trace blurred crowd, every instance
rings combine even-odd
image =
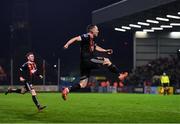
[[[169,76],[170,80],[171,86],[174,86],[179,87],[180,83],[180,57],[173,55],[168,56],[170,57],[161,58],[151,61],[147,64],[142,66],[137,67],[133,72],[133,73],[130,74],[128,80],[127,78],[127,83],[130,85],[134,85],[138,86],[149,85],[156,86],[160,85],[160,77],[164,72]]]

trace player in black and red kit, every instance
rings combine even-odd
[[[81,75],[80,82],[79,84],[75,84],[72,86],[63,88],[62,93],[62,97],[65,101],[67,99],[67,95],[69,92],[69,91],[73,89],[73,90],[86,87],[90,73],[92,69],[97,69],[103,66],[107,67],[111,72],[117,74],[117,75],[120,80],[124,80],[128,75],[128,73],[126,72],[121,73],[115,65],[113,65],[109,59],[104,57],[99,57],[95,56],[94,52],[96,51],[100,52],[104,52],[108,54],[112,54],[114,50],[110,49],[104,49],[99,46],[94,42],[94,38],[98,36],[99,31],[97,26],[95,25],[88,25],[87,29],[87,33],[80,36],[75,37],[71,39],[64,45],[64,49],[67,49],[69,46],[70,45],[75,42],[78,41],[80,42],[80,51],[81,49],[80,56],[80,71]]]
[[[18,89],[8,88],[7,92],[5,94],[7,95],[9,93],[16,93],[25,94],[26,92],[30,92],[32,96],[32,99],[39,111],[40,111],[46,107],[47,106],[41,106],[37,99],[36,95],[37,95],[35,90],[32,85],[35,80],[37,77],[42,79],[43,77],[43,76],[39,74],[37,69],[36,64],[34,61],[34,54],[31,52],[27,53],[26,56],[28,61],[21,66],[20,69],[20,78],[19,76],[20,82],[22,82],[24,85],[24,87]]]

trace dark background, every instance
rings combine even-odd
[[[24,62],[24,56],[27,51],[33,51],[39,60],[45,59],[49,66],[50,67],[57,63],[57,59],[60,58],[61,60],[61,75],[79,75],[79,47],[78,43],[73,45],[67,50],[62,49],[63,45],[71,38],[78,35],[82,34],[86,32],[86,26],[91,23],[91,13],[92,11],[103,7],[116,2],[121,1],[119,0],[61,0],[29,0],[26,10],[28,11],[25,16],[28,23],[28,28],[24,30],[18,32],[19,37],[25,37],[28,35],[23,32],[28,32],[29,41],[16,39],[12,41],[11,37],[12,33],[10,30],[10,25],[12,25],[15,17],[13,18],[15,8],[14,0],[1,0],[0,3],[0,39],[0,60],[3,64],[3,62],[9,63],[11,57],[12,58],[17,61],[15,64],[20,65],[20,63]],[[121,67],[121,70],[126,70],[130,71],[132,69],[133,53],[133,38],[132,34],[126,34],[118,32],[113,31],[113,29],[109,29],[102,27],[99,24],[100,34],[97,43],[101,46],[105,48],[113,48],[114,54],[109,58],[119,67]]]

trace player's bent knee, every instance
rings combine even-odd
[[[88,82],[88,78],[86,78],[82,80],[81,79],[80,84],[81,88],[85,88]]]
[[[85,88],[86,86],[86,84],[84,83],[80,83],[81,88]]]
[[[108,58],[104,58],[104,63],[102,64],[110,66],[112,63]]]
[[[107,58],[107,63],[109,64],[113,63],[108,59]]]
[[[33,88],[31,91],[32,96],[36,96],[37,95],[35,90]]]
[[[80,84],[81,88],[85,88],[87,85],[87,83],[85,82],[81,83]]]

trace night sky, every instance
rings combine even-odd
[[[28,17],[30,26],[29,31],[30,29],[30,40],[32,45],[31,50],[47,61],[51,65],[56,64],[57,58],[61,58],[61,64],[64,75],[69,74],[72,70],[76,71],[79,67],[79,46],[78,44],[71,46],[68,50],[64,51],[62,48],[65,43],[71,38],[77,35],[82,34],[86,32],[86,26],[91,23],[91,13],[92,11],[103,7],[121,0],[29,0],[29,4],[28,7],[29,13]],[[114,63],[119,65],[124,66],[124,69],[132,69],[132,49],[131,36],[115,32],[110,30],[106,31],[106,30],[100,27],[100,31],[105,30],[104,33],[100,33],[100,44],[103,44],[105,48],[109,47],[114,49],[115,53],[111,58],[113,59]],[[1,0],[0,9],[0,13],[1,17],[0,22],[0,43],[1,41],[0,49],[1,53],[0,57],[6,60],[10,53],[10,46],[9,42],[10,38],[10,31],[9,27],[12,23],[12,16],[13,0]],[[17,45],[13,46],[17,48]],[[108,34],[113,34],[109,36]]]

